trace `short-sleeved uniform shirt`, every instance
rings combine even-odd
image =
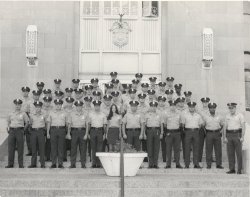
[[[42,111],[41,113],[38,113],[30,114],[30,121],[32,125],[32,128],[45,128],[46,122],[47,121],[46,118],[46,113],[45,115]]]
[[[20,127],[24,127],[26,123],[27,125],[29,122],[29,118],[25,112],[20,111],[17,111],[10,113],[8,116],[7,120],[9,124],[9,127],[15,128]]]
[[[180,128],[181,119],[181,115],[178,111],[174,111],[174,112],[169,110],[164,119],[164,123],[166,124],[167,129],[171,130],[175,130]]]
[[[70,127],[77,128],[86,128],[86,124],[88,123],[88,116],[87,112],[81,111],[82,112],[74,111],[69,115],[68,123],[72,126]]]
[[[140,128],[142,123],[143,123],[143,119],[141,115],[139,114],[141,113],[135,112],[136,113],[128,112],[127,112],[123,118],[123,123],[126,124],[126,128],[130,129],[135,128],[133,129],[138,128]]]
[[[91,127],[99,128],[102,127],[107,124],[107,116],[102,112],[101,111],[97,112],[95,111],[91,111],[89,114],[89,122],[91,125]]]
[[[51,126],[64,126],[66,125],[68,121],[68,117],[66,113],[62,110],[54,110],[52,111],[51,111],[48,118],[48,122],[52,123],[51,124]]]
[[[203,119],[205,124],[205,128],[208,130],[216,130],[221,129],[222,125],[223,125],[223,121],[221,117],[217,114],[213,115],[209,114],[205,115],[204,114]]]
[[[160,114],[155,112],[148,112],[147,114],[146,112],[145,119],[145,123],[147,127],[160,127],[163,122],[163,120]]]
[[[181,118],[181,122],[185,125],[185,128],[194,129],[200,128],[200,126],[201,126],[203,122],[202,118],[199,114],[195,112],[192,114],[189,112],[185,112],[187,113],[183,113]]]
[[[230,130],[236,130],[242,128],[242,125],[245,124],[245,120],[243,114],[239,113],[235,113],[234,115],[229,114],[227,115],[226,116],[225,122],[227,126],[227,128],[225,129]]]

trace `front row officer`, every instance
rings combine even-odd
[[[90,134],[90,138],[92,154],[92,168],[100,168],[101,166],[100,161],[96,156],[96,152],[102,152],[103,141],[105,138],[106,134],[107,118],[105,114],[100,110],[100,106],[102,102],[100,101],[95,100],[94,102],[93,100],[94,110],[89,113]]]
[[[132,145],[134,149],[135,148],[138,152],[140,149],[140,141],[143,137],[143,128],[144,130],[143,124],[144,124],[141,116],[139,112],[137,112],[137,107],[139,104],[139,102],[137,101],[130,101],[129,103],[131,107],[131,111],[128,111],[125,115],[123,119],[123,135],[124,139],[126,139],[128,144]]]
[[[54,100],[55,106],[55,110],[51,111],[51,112],[48,118],[47,133],[47,138],[50,138],[51,146],[51,153],[52,163],[51,168],[56,168],[57,166],[57,159],[58,161],[58,168],[64,168],[63,164],[64,148],[65,139],[66,133],[66,129],[67,117],[66,113],[62,110],[62,106],[63,102],[61,99],[56,99]]]
[[[176,102],[171,100],[172,101],[169,101],[170,108],[169,113],[167,113],[164,121],[166,125],[167,130],[166,131],[166,151],[167,155],[166,166],[165,168],[171,168],[172,151],[172,147],[174,150],[174,159],[176,164],[176,168],[183,168],[180,164],[180,155],[181,135],[180,127],[181,121],[181,117],[180,113],[177,112],[176,107]]]
[[[68,135],[71,131],[71,164],[70,168],[76,168],[76,167],[77,148],[79,144],[80,155],[81,165],[82,168],[86,168],[85,163],[86,165],[86,158],[87,140],[88,132],[87,114],[83,112],[83,102],[81,101],[77,101],[73,104],[76,106],[76,110],[71,113],[69,120],[68,128],[69,130]]]
[[[29,119],[25,112],[21,111],[22,104],[22,100],[18,99],[16,99],[13,101],[15,105],[15,111],[10,114],[7,119],[8,125],[7,130],[9,134],[8,139],[8,165],[4,168],[13,168],[14,166],[15,150],[17,144],[18,158],[19,168],[24,168],[23,163],[24,140],[24,130],[28,127]]]
[[[208,106],[209,110],[209,114],[204,116],[205,129],[206,133],[206,156],[207,168],[209,169],[211,168],[212,160],[213,147],[215,151],[216,161],[216,167],[220,169],[223,169],[222,164],[222,151],[221,138],[222,134],[221,131],[223,127],[223,123],[221,117],[215,113],[216,111],[216,107],[217,107],[216,103],[209,103]]]
[[[190,158],[191,144],[193,148],[193,160],[194,168],[201,168],[199,165],[198,159],[199,147],[199,129],[201,128],[202,124],[202,120],[201,116],[197,113],[195,111],[196,102],[188,102],[187,104],[189,108],[189,111],[183,114],[182,121],[183,125],[184,123],[185,133],[185,168],[189,168],[190,160]]]
[[[39,153],[40,157],[41,168],[45,168],[45,133],[46,117],[41,111],[43,103],[39,101],[33,102],[36,109],[34,114],[30,114],[31,134],[31,147],[32,151],[31,166],[30,164],[29,168],[36,168],[37,166],[37,148],[39,149]],[[37,146],[38,144],[38,148]]]
[[[224,142],[227,143],[227,149],[229,164],[229,169],[228,174],[232,174],[236,172],[235,169],[235,153],[237,157],[237,159],[238,169],[237,174],[241,174],[242,172],[242,144],[244,140],[245,130],[245,122],[244,118],[242,114],[236,112],[236,103],[227,103],[230,112],[226,117],[224,129],[224,133],[223,138],[224,138]]]
[[[146,132],[147,140],[147,146],[149,162],[149,168],[159,168],[158,165],[158,160],[160,145],[160,139],[164,138],[163,137],[163,124],[161,115],[156,112],[156,111],[158,104],[158,103],[154,101],[149,103],[150,107],[149,112],[146,114],[145,119]]]

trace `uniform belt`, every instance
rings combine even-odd
[[[134,131],[141,130],[140,128],[129,128],[126,130],[130,131]]]
[[[51,126],[52,129],[65,129],[65,126]]]
[[[103,127],[91,127],[91,129],[98,130],[103,130]]]
[[[173,133],[177,133],[180,132],[180,129],[167,129],[167,132]]]
[[[206,129],[206,132],[212,132],[212,133],[216,132],[220,132],[221,129],[214,130],[210,130]]]
[[[147,129],[160,129],[160,127],[147,127]]]
[[[10,129],[15,130],[25,129],[23,128],[25,127],[10,127]]]
[[[78,127],[73,127],[70,129],[75,130],[85,130],[86,128],[85,127],[81,127],[77,128]]]
[[[40,130],[44,130],[45,128],[46,127],[41,127],[39,128],[32,128],[32,130],[36,130],[36,131]]]
[[[242,129],[238,129],[236,130],[226,130],[226,133],[242,133]]]
[[[186,131],[198,131],[200,129],[196,128],[185,128]]]

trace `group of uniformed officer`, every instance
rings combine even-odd
[[[15,110],[8,117],[8,164],[5,168],[12,168],[14,164],[14,154],[17,147],[19,167],[23,168],[24,135],[25,136],[28,149],[28,155],[32,155],[30,168],[37,168],[37,152],[40,156],[41,168],[45,168],[45,161],[52,161],[51,168],[64,168],[63,163],[67,157],[67,151],[70,150],[71,168],[75,168],[77,151],[79,145],[81,164],[82,168],[86,168],[87,149],[91,157],[93,169],[101,167],[100,162],[96,156],[96,152],[106,151],[107,142],[109,151],[114,151],[114,144],[122,137],[138,151],[142,149],[148,153],[149,168],[158,168],[158,154],[161,146],[163,161],[167,163],[165,168],[171,168],[173,151],[176,168],[183,168],[180,163],[180,152],[182,148],[185,168],[189,168],[190,162],[190,155],[192,151],[194,168],[201,168],[199,164],[202,160],[204,143],[206,148],[206,157],[207,169],[211,168],[212,162],[213,149],[215,150],[216,162],[216,167],[222,170],[222,137],[227,146],[230,173],[235,173],[235,153],[237,157],[238,168],[237,173],[241,175],[242,167],[242,143],[244,139],[245,123],[243,115],[235,111],[237,103],[228,103],[229,113],[224,120],[216,112],[217,105],[207,97],[201,99],[202,106],[199,110],[191,98],[193,92],[189,91],[182,92],[182,84],[174,84],[174,77],[167,77],[166,82],[160,82],[156,84],[157,77],[149,77],[150,83],[141,83],[143,74],[137,73],[131,84],[121,84],[117,77],[117,72],[110,72],[111,81],[105,85],[105,92],[101,90],[98,85],[99,80],[95,78],[91,79],[90,84],[79,87],[80,79],[72,79],[72,87],[66,88],[64,93],[61,88],[61,79],[54,79],[55,86],[54,90],[44,89],[45,83],[37,82],[37,90],[32,90],[33,98],[29,97],[30,87],[21,87],[23,95],[21,99],[14,99]]]

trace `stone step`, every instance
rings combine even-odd
[[[238,189],[234,188],[228,189],[206,188],[198,188],[194,190],[193,188],[168,188],[164,189],[154,188],[132,188],[125,190],[125,195],[131,197],[145,197],[143,196],[152,197],[161,197],[165,196],[178,197],[237,197],[249,197],[249,189]],[[47,189],[49,188],[31,189],[29,188],[17,189],[14,187],[12,188],[0,188],[0,196],[17,197],[59,197],[69,197],[75,196],[73,197],[86,196],[91,197],[95,196],[110,197],[120,197],[120,189],[80,189],[68,188],[60,189],[54,188]]]

